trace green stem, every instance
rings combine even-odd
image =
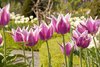
[[[49,67],[52,67],[51,62],[51,55],[49,49],[48,41],[46,41],[48,54],[48,58],[49,62],[48,63]]]
[[[67,63],[68,67],[70,67],[70,57],[68,57],[68,65]]]
[[[73,53],[72,51],[69,57],[68,55],[68,67],[73,67]],[[73,52],[73,49],[72,50]]]
[[[64,35],[62,35],[63,39],[64,50],[64,54],[65,62],[65,67],[67,67],[67,63],[66,52],[65,41]]]
[[[3,33],[4,45],[4,67],[6,67],[6,39],[5,32],[5,28],[3,26]]]
[[[26,63],[26,59],[25,52],[25,45],[22,45],[23,50],[24,60],[25,64]]]
[[[32,67],[34,67],[34,57],[33,48],[31,48],[32,54]]]
[[[80,48],[80,67],[82,67],[82,48]]]
[[[95,50],[96,56],[96,60],[99,62],[100,58],[99,58],[97,45],[95,39],[94,35],[93,37],[93,39],[95,46]],[[98,66],[100,66],[100,62],[99,64],[98,62]]]

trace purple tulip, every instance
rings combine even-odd
[[[54,29],[57,33],[61,34],[65,34],[70,31],[70,25],[69,20],[70,18],[70,14],[65,15],[67,16],[59,15],[57,20],[53,15],[51,21]]]
[[[67,45],[65,47],[66,51],[66,55],[69,56],[70,56],[72,50],[72,46],[69,42],[65,44]],[[60,48],[63,53],[64,53],[64,46],[62,45],[60,45]]]
[[[23,42],[26,42],[27,40],[28,34],[29,32],[28,31],[29,27],[25,28],[24,26],[22,30],[23,31],[21,31],[23,35]]]
[[[2,40],[2,35],[0,33],[0,44],[2,44],[3,38]]]
[[[86,29],[86,28],[80,24],[76,26],[78,27],[76,29],[81,33],[82,33],[87,30]]]
[[[0,11],[0,26],[4,26],[7,25],[10,20],[10,13],[9,12],[10,4],[6,5],[8,6],[3,7]]]
[[[77,30],[81,33],[82,33],[86,30],[88,30],[88,33],[92,34],[92,35],[97,33],[99,26],[100,21],[98,20],[93,20],[91,17],[87,19],[86,22],[87,23],[81,23],[77,28]]]
[[[22,31],[20,27],[19,26],[16,30],[12,29],[12,36],[15,42],[23,42],[23,38],[24,34],[23,36]]]
[[[41,40],[45,40],[45,41],[51,38],[53,34],[53,28],[51,24],[50,24],[48,27],[46,23],[42,23],[40,26],[41,30],[39,33],[40,37]]]
[[[89,46],[91,39],[88,35],[88,31],[84,31],[83,33],[79,33],[78,31],[74,30],[73,33],[73,38],[75,42],[75,44],[79,47],[83,48],[87,48]]]
[[[39,28],[37,28],[33,31],[32,27],[29,31],[29,33],[27,37],[27,43],[29,43],[25,45],[29,46],[33,46],[36,45],[37,41],[38,43],[39,37],[39,30],[40,32]]]

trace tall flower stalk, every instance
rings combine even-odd
[[[26,60],[25,49],[25,44],[23,44],[22,47],[24,57],[24,61],[26,65]]]
[[[34,67],[34,57],[33,48],[31,48],[32,56],[32,67]]]
[[[48,61],[49,67],[52,67],[51,62],[51,56],[49,48],[48,41],[46,41],[47,49],[48,53],[48,57],[49,63]]]
[[[80,48],[80,67],[82,67],[82,48]]]
[[[70,42],[66,43],[65,42],[65,47],[64,44],[60,45],[59,43],[61,51],[64,53],[64,58],[66,56],[65,62],[67,63],[65,63],[66,67],[73,67],[73,52],[72,54],[73,50],[74,45],[72,48],[72,44]],[[67,56],[68,58],[68,63],[67,60]]]
[[[67,67],[67,61],[66,52],[65,41],[64,35],[62,35],[63,39],[63,40],[64,52],[65,63],[65,67]]]
[[[57,18],[53,16],[52,17],[51,21],[55,32],[57,32],[57,33],[62,35],[63,41],[64,51],[65,65],[67,67],[67,61],[66,54],[65,43],[64,34],[68,33],[69,31],[70,33],[70,23],[69,22],[71,14],[67,13],[69,14],[66,14],[65,16],[61,14],[59,14],[58,18]]]
[[[51,62],[51,56],[48,43],[48,40],[52,37],[53,33],[53,28],[51,24],[50,24],[48,27],[46,23],[42,22],[42,24],[40,26],[41,31],[39,32],[40,38],[40,39],[45,41],[47,46],[48,56],[48,66],[51,67],[52,67]]]
[[[3,27],[3,34],[4,46],[4,67],[6,67],[6,40],[5,31],[5,27]]]

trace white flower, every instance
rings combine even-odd
[[[33,19],[33,16],[30,16],[30,19]]]

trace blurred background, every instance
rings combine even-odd
[[[26,16],[34,15],[32,16],[36,17],[40,17],[52,14],[63,13],[65,14],[69,12],[73,14],[75,16],[83,16],[81,15],[89,16],[89,15],[93,17],[98,16],[99,19],[100,17],[100,0],[0,0],[0,7],[2,7],[6,4],[9,3],[11,4],[11,8],[10,11],[16,13],[16,14],[20,14]]]

